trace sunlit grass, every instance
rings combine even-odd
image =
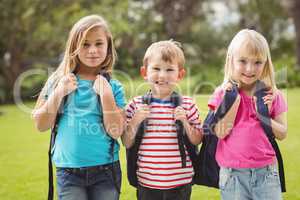
[[[30,109],[19,108],[15,105],[0,106],[0,131],[0,200],[38,200],[46,199],[47,194],[48,174],[47,154],[49,139],[49,132],[43,133],[39,133],[35,130],[29,111],[34,104],[30,103],[25,105]],[[300,163],[299,148],[300,144],[299,135],[299,123],[298,115],[300,112],[300,107],[298,104],[300,101],[300,89],[288,89],[287,92],[289,108],[288,117],[288,122],[289,126],[288,137],[280,144],[285,163],[285,168],[287,187],[288,192],[284,195],[284,199],[288,199],[293,200],[300,199],[299,189],[300,181],[299,167]],[[120,156],[122,165],[123,177],[121,200],[130,200],[135,199],[135,189],[129,185],[126,176],[126,171],[125,150],[122,146]],[[219,191],[201,186],[193,186],[192,200],[205,199],[219,199]],[[198,95],[194,96],[197,100],[198,107],[200,108],[203,119],[207,111],[207,95]],[[133,86],[138,87],[139,82],[135,82]],[[127,84],[124,88],[128,88]],[[140,90],[141,95],[143,90]]]

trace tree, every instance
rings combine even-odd
[[[295,67],[295,68],[299,73],[300,71],[300,1],[298,0],[285,0],[282,2],[285,7],[286,7],[289,12],[289,14],[292,18],[294,23],[295,28],[296,40],[296,48],[297,64]]]
[[[112,0],[87,1],[83,0],[76,1],[64,0],[29,0],[25,1],[13,0],[4,0],[0,2],[0,21],[1,25],[0,40],[0,100],[9,101],[13,101],[13,88],[16,80],[21,73],[38,65],[44,69],[51,67],[56,68],[59,62],[59,57],[64,51],[66,41],[72,25],[81,17],[90,14],[99,14],[104,16],[109,21],[117,20],[113,23],[112,28],[121,31],[124,24],[122,24],[126,18],[122,21],[122,15],[127,12],[126,7],[126,3],[120,1],[116,6],[116,2]]]
[[[80,8],[77,3],[68,3],[69,1],[33,0],[24,1],[12,0],[5,0],[0,3],[1,14],[0,15],[1,28],[0,37],[0,43],[1,47],[0,54],[1,58],[0,77],[3,81],[0,89],[5,95],[1,97],[6,101],[12,101],[13,97],[13,88],[16,80],[21,73],[32,67],[37,62],[42,62],[51,64],[52,60],[58,57],[61,52],[57,52],[56,50],[61,48],[64,44],[63,40],[66,40],[63,36],[70,24],[67,19],[74,19],[68,16],[76,15],[80,14]]]
[[[187,33],[191,26],[193,22],[202,12],[201,7],[203,0],[188,0],[190,1],[182,0],[173,1],[165,0],[154,0],[154,8],[158,13],[162,15],[165,30],[167,34],[170,38],[176,38],[182,34],[183,34]]]

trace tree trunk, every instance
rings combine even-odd
[[[289,14],[292,18],[294,22],[296,38],[296,49],[297,63],[295,67],[298,72],[300,71],[300,1],[298,0],[286,0],[284,3],[284,5],[288,8]]]
[[[175,39],[181,34],[181,32],[189,28],[193,20],[195,20],[195,17],[200,8],[199,8],[202,2],[201,0],[180,0],[173,2],[175,1],[163,0],[154,0],[154,6],[155,10],[159,12],[163,17],[165,29],[168,36],[169,37]]]
[[[296,67],[297,71],[300,71],[300,1],[298,0],[293,0],[295,1],[295,5],[293,9],[293,18],[295,26],[296,34],[296,49],[297,59],[297,63]]]
[[[22,66],[22,62],[23,64],[21,49],[20,49],[16,47],[11,52],[11,59],[9,65],[2,68],[5,80],[5,91],[6,95],[5,102],[12,102],[14,98],[13,97],[14,84],[18,77],[22,72],[23,71]]]

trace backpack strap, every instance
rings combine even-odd
[[[224,96],[223,100],[218,108],[215,112],[211,110],[204,121],[203,127],[203,131],[205,135],[214,134],[214,128],[217,123],[225,116],[234,103],[236,99],[238,94],[238,90],[237,85],[234,84],[232,90],[228,91],[226,91]]]
[[[147,125],[147,119],[145,119],[138,127],[134,143],[130,148],[126,149],[127,170],[127,177],[130,184],[131,185],[135,187],[139,186],[138,185],[137,174],[136,175],[137,168],[138,152],[142,139],[144,135],[144,130]],[[142,103],[145,104],[150,105],[151,103],[151,93],[149,92],[143,96],[142,97]]]
[[[223,100],[216,111],[210,110],[209,111],[203,123],[203,134],[204,132],[201,148],[196,160],[197,165],[194,178],[194,182],[197,184],[206,186],[210,187],[219,188],[219,172],[220,168],[215,158],[216,148],[218,143],[218,139],[214,132],[214,128],[218,121],[222,119],[227,113],[234,103],[236,99],[238,94],[238,90],[237,85],[234,84],[232,90],[225,92]]]
[[[267,89],[265,85],[262,81],[258,81],[256,85],[256,90],[255,95],[257,98],[257,105],[258,115],[260,122],[261,125],[264,131],[276,154],[276,157],[278,161],[279,175],[280,176],[281,190],[282,192],[286,192],[285,178],[284,171],[283,161],[281,153],[272,130],[271,123],[271,121],[268,108],[266,104],[264,104],[263,98],[266,94]]]
[[[175,120],[176,129],[177,133],[178,145],[181,158],[182,169],[186,167],[186,156],[184,144],[184,135],[186,135],[185,130],[183,124],[180,120]],[[182,98],[181,97],[178,93],[174,92],[173,92],[171,96],[171,102],[174,104],[175,108],[179,106],[181,106],[182,102]]]
[[[53,172],[52,155],[53,151],[52,153],[54,147],[57,134],[59,120],[62,114],[58,111],[53,128],[51,130],[50,142],[48,152],[48,200],[54,200]],[[115,139],[108,135],[109,136],[111,140],[110,145],[110,151],[109,149],[111,160],[112,158],[112,165],[111,167],[113,179],[114,184],[118,192],[120,193],[120,189],[117,183],[116,179],[116,175],[114,171],[113,163],[114,159],[114,148],[116,141]],[[68,96],[65,96],[62,101],[60,108],[60,110],[64,107],[61,105],[65,105],[68,99]],[[107,73],[102,73],[102,75],[107,79],[108,83],[111,79],[109,74]],[[76,75],[78,71],[78,67],[77,66],[73,72]],[[98,94],[98,102],[101,104],[100,98]]]
[[[52,129],[51,130],[50,142],[48,152],[48,200],[53,200],[54,198],[53,173],[52,155],[52,150],[54,146],[55,141],[57,134],[58,125],[58,121],[60,117],[60,115],[62,114],[58,113],[55,120],[55,123]]]
[[[50,142],[48,152],[48,200],[53,200],[54,198],[53,173],[53,171],[52,156],[53,150],[55,143],[56,138],[58,129],[58,123],[63,111],[62,112],[63,107],[66,103],[68,99],[66,95],[62,100],[62,102],[59,108],[58,112],[56,116],[54,125],[51,129]]]
[[[111,169],[112,173],[113,183],[116,189],[119,194],[121,193],[121,190],[117,183],[116,173],[114,169],[114,148],[117,141],[108,134],[107,135],[110,139],[110,147],[109,151],[111,162]],[[99,74],[101,74],[109,83],[111,79],[110,74],[104,71],[100,71]],[[101,107],[101,99],[99,95],[97,95],[98,101]],[[103,125],[104,127],[104,124]]]
[[[146,118],[139,126],[136,135],[134,144],[130,148],[126,150],[127,162],[127,174],[128,180],[131,185],[135,187],[137,187],[138,184],[136,170],[137,172],[137,167],[138,151],[141,144],[145,129],[147,126],[147,120]],[[187,149],[188,152],[192,161],[193,165],[194,168],[197,167],[196,162],[194,162],[196,160],[197,152],[196,154],[197,149],[196,146],[191,144],[186,134],[185,135],[185,130],[181,121],[177,120],[175,121],[176,125],[178,142],[180,154],[182,162],[182,167],[186,167],[186,157],[184,145],[186,145]],[[171,96],[171,101],[175,106],[176,107],[181,105],[182,100],[180,95],[174,92],[173,92]],[[146,93],[142,98],[142,103],[145,104],[150,105],[151,103],[152,95],[151,97],[151,92]]]
[[[146,118],[140,125],[137,132],[135,140],[135,145],[137,149],[138,152],[138,150],[140,145],[143,137],[144,135],[144,131],[146,126],[147,127],[148,120]],[[145,104],[150,105],[151,103],[151,101],[152,97],[151,92],[149,92],[143,96],[142,97],[142,103]]]
[[[224,98],[221,104],[216,112],[210,110],[204,122],[203,128],[204,134],[203,141],[198,159],[199,163],[199,171],[200,172],[196,173],[197,183],[198,184],[214,187],[218,188],[219,172],[219,167],[215,159],[215,153],[218,139],[214,133],[214,127],[218,121],[224,117],[230,108],[233,104],[237,96],[238,92],[237,88],[235,85],[231,91],[226,91]],[[266,94],[266,87],[263,82],[259,81],[256,84],[256,90],[255,95],[257,98],[257,103],[256,101],[258,115],[261,125],[264,131],[276,154],[278,162],[279,171],[281,186],[281,191],[286,193],[284,170],[282,157],[277,143],[271,127],[271,123],[268,108],[263,102],[263,98]]]
[[[198,166],[196,159],[197,159],[198,150],[197,145],[193,145],[190,141],[186,133],[186,131],[181,120],[175,120],[176,129],[177,133],[178,145],[181,158],[182,169],[186,167],[186,157],[185,146],[192,163],[193,167],[195,171],[197,170]],[[171,101],[174,105],[175,107],[183,105],[182,104],[182,98],[178,93],[174,92],[173,92],[171,96]]]

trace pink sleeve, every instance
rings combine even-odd
[[[276,93],[276,95],[274,101],[272,103],[271,112],[270,110],[271,116],[271,118],[274,118],[284,112],[287,112],[288,108],[288,107],[282,92],[278,90]]]
[[[223,99],[224,93],[224,92],[220,85],[219,87],[216,88],[214,92],[210,97],[208,101],[208,106],[211,110],[215,110],[221,103]]]

